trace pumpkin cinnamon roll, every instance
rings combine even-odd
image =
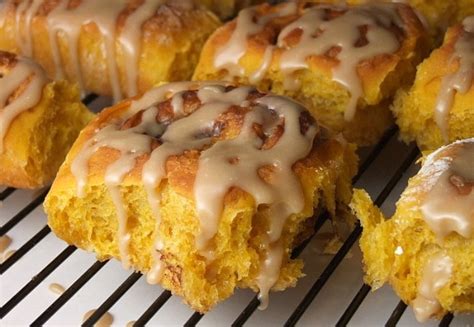
[[[236,287],[249,288],[260,293],[262,306],[266,305],[268,293],[293,286],[302,274],[302,260],[290,258],[291,251],[311,229],[310,218],[325,210],[335,219],[345,219],[351,195],[351,179],[356,170],[357,160],[353,146],[342,139],[329,137],[301,105],[287,98],[260,92],[252,87],[210,83],[183,82],[168,84],[149,91],[142,97],[124,101],[104,111],[82,131],[61,169],[44,204],[51,228],[62,239],[81,248],[94,251],[99,259],[116,258],[125,266],[143,272],[150,283],[158,283],[180,296],[196,311],[205,312],[233,293]]]
[[[11,53],[0,51],[0,184],[20,188],[38,188],[46,185],[51,182],[64,159],[67,152],[80,131],[94,115],[81,103],[77,86],[65,81],[52,82],[41,67],[30,59],[17,56]]]
[[[140,94],[161,82],[190,79],[205,39],[220,25],[219,20],[212,12],[193,1],[131,0],[7,0],[0,10],[0,49],[34,58],[47,71],[49,78],[64,79],[78,83],[82,90],[104,95],[113,96],[115,100]]]
[[[270,90],[275,93],[290,96],[304,104],[319,122],[335,132],[342,132],[347,139],[361,145],[374,144],[393,121],[389,106],[397,89],[410,84],[414,78],[416,65],[420,62],[429,48],[428,36],[416,13],[408,5],[383,3],[354,6],[319,4],[303,1],[295,1],[272,6],[267,4],[242,10],[236,19],[217,29],[205,44],[193,78],[197,80],[224,80],[255,85],[262,90]]]
[[[418,68],[414,85],[409,89],[402,89],[398,91],[393,108],[397,123],[400,128],[402,139],[407,142],[415,140],[422,150],[432,151],[445,144],[461,139],[474,137],[474,16],[468,16],[463,22],[448,29],[442,46],[434,51]]]
[[[432,317],[441,318],[446,312],[459,313],[474,312],[474,139],[465,139],[441,148],[429,155],[425,160],[419,173],[411,179],[397,204],[396,212],[390,220],[386,220],[378,209],[374,207],[366,193],[360,190],[356,191],[351,205],[364,227],[360,242],[365,266],[365,280],[374,290],[388,282],[404,302],[412,306],[418,321],[425,321]]]

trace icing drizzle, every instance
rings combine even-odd
[[[23,57],[16,57],[16,61],[15,66],[6,73],[0,79],[0,154],[5,151],[3,142],[6,135],[11,124],[16,117],[23,112],[37,105],[41,99],[43,87],[47,84],[48,80],[42,68],[31,60]],[[27,85],[16,98],[9,101],[9,99],[25,81]],[[5,51],[1,54],[5,55]]]
[[[474,237],[474,139],[470,139],[465,141],[454,143],[437,151],[430,156],[425,164],[427,166],[439,167],[437,171],[431,178],[435,179],[421,206],[421,210],[425,221],[430,227],[439,239],[443,239],[451,233],[455,232],[466,238]],[[421,172],[426,173],[427,168]]]
[[[143,167],[142,179],[158,228],[160,220],[158,187],[166,175],[166,162],[169,156],[181,154],[189,150],[201,150],[193,191],[200,229],[196,239],[196,248],[207,260],[212,260],[214,255],[209,242],[216,234],[225,196],[231,187],[238,187],[252,195],[259,210],[268,210],[269,226],[265,243],[266,255],[263,259],[257,283],[259,287],[262,306],[266,305],[268,292],[278,279],[284,250],[280,237],[286,220],[290,215],[303,211],[305,202],[300,182],[291,167],[297,161],[307,156],[311,149],[318,129],[313,123],[303,129],[300,120],[306,111],[298,104],[284,97],[260,94],[250,87],[229,88],[223,84],[182,82],[169,84],[149,91],[142,98],[132,102],[128,112],[119,120],[96,131],[94,136],[87,141],[72,163],[71,170],[76,179],[78,196],[83,196],[87,182],[89,158],[100,148],[111,148],[118,152],[118,159],[107,167],[105,175],[106,183],[117,210],[119,225],[118,236],[121,259],[125,266],[129,266],[128,249],[129,236],[127,226],[127,214],[120,192],[120,183],[133,168],[137,157],[150,153]],[[234,108],[241,108],[245,113],[239,134],[233,139],[218,139],[222,128],[217,121],[220,116]],[[157,234],[152,251],[155,262],[147,276],[148,282],[159,282],[162,271],[159,252],[165,245]],[[173,117],[163,121],[159,120],[158,104],[169,100]],[[189,113],[185,112],[185,97],[189,96],[192,89],[199,103],[199,109]],[[138,125],[125,129],[123,123],[136,114],[141,117]],[[260,176],[260,170],[266,168],[272,171],[270,181]],[[277,136],[273,143],[266,141]]]
[[[454,51],[449,60],[449,64],[455,61],[459,61],[459,67],[456,72],[444,76],[441,82],[441,86],[436,100],[435,111],[435,121],[440,129],[445,142],[449,141],[448,121],[450,110],[451,110],[456,92],[463,94],[467,93],[471,89],[474,72],[474,15],[463,19],[462,30],[462,34],[456,42],[454,46]]]
[[[454,232],[464,238],[472,238],[474,233],[474,139],[471,138],[453,143],[439,149],[428,156],[420,171],[420,176],[424,182],[420,187],[412,189],[418,194],[423,194],[420,205],[422,216],[425,222],[434,233],[438,243],[442,244],[445,238]],[[436,315],[443,309],[437,298],[437,293],[448,283],[452,276],[454,263],[451,257],[442,251],[429,258],[424,267],[418,288],[418,293],[412,304],[415,315],[418,321],[423,322]]]
[[[216,53],[214,60],[214,65],[216,69],[225,69],[228,74],[228,79],[232,79],[235,75],[241,77],[245,75],[244,69],[240,66],[239,61],[245,53],[247,48],[247,40],[250,35],[256,34],[262,30],[267,23],[273,19],[295,14],[297,11],[297,7],[296,3],[290,2],[281,6],[280,10],[271,14],[261,16],[257,16],[258,13],[255,6],[241,10],[238,15],[236,21],[236,26],[234,31],[228,42]],[[267,46],[264,57],[259,69],[252,75],[251,80],[256,83],[262,79],[271,62],[274,46]]]
[[[79,40],[83,26],[92,23],[96,25],[103,39],[104,51],[109,81],[115,102],[123,98],[116,56],[116,39],[123,51],[126,64],[125,70],[126,92],[127,96],[133,96],[137,94],[138,73],[138,66],[141,50],[142,33],[141,29],[143,24],[154,15],[159,7],[163,4],[165,0],[146,0],[127,16],[124,27],[121,33],[117,35],[117,22],[119,15],[129,6],[130,0],[82,0],[76,7],[69,7],[70,0],[59,0],[56,6],[46,17],[52,56],[55,66],[55,74],[57,79],[65,79],[65,73],[57,37],[60,33],[67,42],[70,60],[74,74],[73,79],[77,81],[82,90],[85,88],[79,53]],[[32,36],[31,23],[44,0],[21,0],[18,5],[15,16],[17,40],[18,45],[22,53],[31,56],[32,52]]]
[[[263,78],[273,59],[273,51],[277,48],[286,50],[281,54],[278,64],[284,78],[285,88],[292,89],[299,87],[299,81],[295,81],[294,72],[309,67],[307,59],[312,56],[326,55],[334,49],[338,49],[335,57],[339,62],[332,70],[333,80],[344,86],[350,93],[350,99],[345,112],[345,119],[350,120],[354,117],[358,100],[363,94],[363,88],[357,72],[357,66],[361,62],[379,55],[395,53],[399,48],[400,44],[396,36],[390,29],[392,25],[403,26],[395,5],[389,4],[371,4],[354,7],[321,5],[316,5],[304,10],[300,17],[282,29],[277,37],[277,46],[267,45],[260,67],[249,78],[250,82],[257,83]],[[269,21],[278,18],[297,14],[297,5],[289,2],[278,11],[267,15],[259,15],[256,8],[249,8],[241,11],[236,21],[236,27],[228,42],[216,52],[214,63],[215,69],[225,69],[228,74],[227,79],[244,76],[245,70],[239,65],[239,61],[246,52],[248,37],[261,32]],[[297,44],[287,44],[286,39],[289,35],[298,30],[302,32]],[[328,17],[328,11],[336,12],[335,17]]]
[[[439,313],[442,309],[441,305],[437,299],[437,294],[449,281],[452,275],[453,265],[453,260],[447,255],[441,252],[431,257],[425,265],[422,274],[421,280],[418,289],[418,293],[412,304],[416,319],[420,322],[425,322],[430,318]]]

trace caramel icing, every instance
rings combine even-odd
[[[117,150],[120,154],[118,159],[107,167],[105,175],[106,184],[116,207],[119,225],[118,238],[121,259],[125,266],[129,266],[128,245],[130,237],[127,227],[127,213],[120,192],[120,184],[133,167],[138,156],[150,153],[143,167],[142,179],[152,211],[156,219],[156,238],[151,252],[154,259],[154,263],[147,277],[148,282],[159,282],[163,268],[160,259],[160,251],[165,247],[158,235],[160,219],[160,198],[157,190],[166,175],[166,160],[171,156],[195,149],[201,151],[194,187],[194,197],[200,228],[196,238],[196,249],[208,260],[213,260],[214,254],[209,242],[216,234],[223,207],[224,197],[231,187],[238,187],[253,196],[256,208],[262,205],[271,218],[264,247],[266,252],[257,281],[263,305],[267,302],[268,292],[278,279],[284,250],[280,237],[286,220],[290,215],[303,211],[305,202],[300,182],[291,166],[310,152],[318,129],[313,123],[302,134],[299,121],[306,111],[300,105],[286,98],[270,95],[261,96],[250,105],[249,95],[256,90],[250,87],[240,87],[228,90],[224,84],[183,82],[170,84],[151,90],[130,105],[129,112],[118,121],[110,124],[97,131],[93,137],[87,141],[72,163],[71,170],[76,178],[79,196],[83,196],[87,182],[89,158],[99,149],[105,147]],[[220,132],[216,119],[231,108],[236,106],[249,107],[239,134],[233,139],[215,141]],[[194,89],[200,102],[200,109],[188,114],[183,111],[183,96],[188,89]],[[163,122],[157,121],[157,104],[168,99],[172,105],[173,119]],[[283,130],[277,142],[270,149],[262,149],[263,141],[257,134],[254,126],[261,126],[263,134],[268,136]],[[135,127],[121,129],[122,123],[136,113],[141,113],[141,120]],[[261,167],[271,167],[273,174],[271,181],[265,181],[258,175]],[[159,139],[159,146],[152,147],[153,139]]]
[[[56,79],[65,79],[65,74],[59,44],[57,38],[59,33],[66,40],[69,53],[69,59],[74,73],[73,77],[84,92],[84,84],[79,53],[79,39],[83,26],[92,23],[96,25],[103,39],[105,61],[106,61],[109,80],[113,96],[116,101],[120,100],[123,95],[121,89],[120,79],[116,57],[116,41],[123,51],[126,64],[125,70],[125,85],[127,96],[133,96],[137,94],[138,72],[138,66],[141,52],[142,32],[142,25],[155,14],[157,9],[163,4],[165,0],[147,0],[128,15],[121,33],[117,36],[117,21],[120,14],[126,9],[130,2],[129,0],[82,0],[76,7],[70,7],[70,0],[59,0],[55,7],[46,17],[48,28],[50,46],[55,68]],[[32,55],[31,23],[44,0],[21,0],[16,10],[16,25],[17,43],[23,54]]]
[[[443,253],[438,253],[431,257],[425,265],[423,271],[421,279],[418,288],[418,292],[417,296],[412,303],[413,308],[416,318],[419,322],[425,322],[430,318],[440,312],[442,308],[437,298],[437,293],[448,283],[451,278],[453,269],[453,260],[447,255]]]
[[[390,29],[393,24],[403,27],[395,5],[387,4],[369,4],[356,7],[317,5],[304,10],[301,16],[281,30],[278,36],[277,47],[285,50],[280,57],[279,67],[283,74],[286,88],[291,89],[299,87],[299,83],[294,76],[294,72],[308,67],[307,59],[312,56],[324,55],[334,48],[340,49],[335,58],[340,62],[332,70],[333,80],[344,86],[350,93],[350,99],[345,114],[345,119],[350,120],[354,117],[358,100],[363,94],[363,89],[357,70],[358,64],[379,55],[395,53],[399,48],[400,44],[396,36]],[[267,15],[258,15],[256,8],[249,8],[241,11],[236,21],[236,27],[228,42],[217,51],[214,60],[214,68],[222,70],[226,70],[228,74],[227,79],[231,79],[236,76],[241,77],[245,74],[244,68],[239,65],[239,61],[246,52],[248,37],[262,31],[268,22],[277,18],[297,14],[297,6],[293,3],[289,3],[278,11]],[[249,82],[256,83],[261,80],[271,63],[275,46],[268,45],[259,68],[249,78]],[[287,46],[285,38],[296,30],[300,30],[302,34],[296,45]],[[358,47],[357,43],[362,37],[361,27],[366,28],[366,44]],[[334,18],[327,18],[327,9],[342,13]]]
[[[145,0],[143,4],[136,9],[127,19],[124,27],[118,39],[124,52],[126,65],[127,94],[130,96],[135,96],[138,92],[138,70],[139,56],[141,51],[142,31],[142,25],[155,14],[159,6],[165,2],[165,0]]]
[[[105,127],[96,133],[96,135],[86,143],[84,148],[76,157],[71,166],[71,171],[77,179],[77,192],[79,197],[83,196],[88,174],[87,167],[90,156],[101,148],[105,147],[112,148],[120,152],[120,158],[108,167],[107,167],[104,178],[112,199],[117,211],[119,248],[123,266],[129,268],[128,244],[130,240],[130,235],[127,230],[127,213],[123,203],[119,187],[124,177],[135,166],[135,161],[138,157],[151,151],[151,143],[152,137],[141,133],[149,133],[149,135],[155,135],[153,129],[149,129],[145,124],[135,127],[130,130],[120,130],[118,126],[112,124]]]
[[[448,120],[456,92],[463,94],[467,93],[471,89],[474,72],[474,15],[464,19],[463,24],[462,34],[457,40],[454,45],[454,51],[449,60],[449,65],[453,62],[458,62],[459,66],[456,72],[447,75],[443,77],[438,95],[436,100],[435,111],[435,121],[440,129],[445,142],[449,142]]]
[[[79,57],[79,39],[81,32],[82,26],[91,23],[95,23],[103,38],[105,49],[105,56],[107,67],[109,80],[112,90],[113,97],[116,101],[122,98],[115,51],[116,22],[119,14],[125,9],[127,0],[84,0],[76,7],[72,9],[68,7],[69,0],[62,0],[47,16],[49,36],[56,69],[57,78],[64,79],[64,71],[61,60],[58,44],[57,35],[60,31],[66,38],[68,43],[69,57],[75,73],[74,74],[81,88],[84,90],[84,85]]]
[[[15,118],[23,112],[37,105],[41,99],[44,86],[47,84],[48,80],[44,72],[41,67],[27,58],[17,57],[16,62],[14,67],[0,78],[0,154],[4,152],[4,140],[11,124]],[[16,93],[18,88],[24,83],[28,83],[18,96],[17,94],[14,99],[9,98]]]
[[[228,74],[228,78],[232,80],[234,76],[245,76],[244,68],[240,66],[239,61],[245,53],[247,48],[247,41],[248,37],[261,31],[267,23],[273,19],[297,13],[297,7],[296,3],[290,2],[283,5],[279,11],[271,14],[261,16],[257,16],[257,11],[255,7],[252,7],[241,10],[237,16],[235,29],[229,40],[217,53],[214,59],[214,65],[216,69],[225,69]],[[268,45],[265,51],[264,57],[259,69],[252,75],[252,81],[257,82],[261,79],[268,68],[272,58],[273,46]]]
[[[429,157],[425,165],[431,165],[439,168],[431,178],[435,180],[431,182],[430,189],[426,195],[421,205],[421,210],[425,221],[438,238],[441,240],[454,231],[463,237],[470,238],[474,236],[474,139],[461,142],[457,142],[434,153]],[[421,173],[425,173],[426,168]]]
[[[299,43],[283,53],[280,64],[280,68],[287,79],[291,79],[293,72],[309,67],[306,61],[309,56],[323,55],[335,47],[341,49],[336,56],[339,62],[332,72],[332,79],[344,86],[350,93],[350,99],[345,114],[345,119],[349,121],[354,117],[358,100],[363,94],[363,88],[357,70],[358,63],[382,54],[393,53],[399,49],[400,45],[395,34],[389,30],[392,24],[402,25],[395,8],[388,4],[381,5],[371,4],[347,9],[343,14],[330,20],[326,19],[326,8],[322,6],[309,9],[298,19],[284,28],[278,38],[278,46],[285,47],[285,38],[293,31],[297,29],[302,31]],[[360,27],[367,27],[366,39],[368,44],[361,46],[356,46],[357,42],[361,37]],[[322,35],[315,36],[320,30]]]
[[[38,10],[43,0],[32,0],[32,2],[28,1],[23,1],[19,3],[17,10],[15,14],[16,32],[16,38],[17,44],[20,48],[22,54],[28,57],[32,57],[33,53],[32,42],[32,34],[31,27],[32,19],[34,15]],[[21,19],[24,20],[22,25]]]

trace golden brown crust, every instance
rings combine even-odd
[[[141,48],[138,65],[138,92],[142,93],[160,82],[189,79],[192,73],[202,46],[207,37],[220,23],[217,17],[208,10],[194,6],[188,7],[187,2],[171,1],[158,9],[154,16],[147,20],[142,26]],[[108,74],[101,33],[95,23],[90,23],[82,26],[78,48],[79,58],[85,89],[101,95],[112,95],[111,85],[108,79]],[[50,77],[55,77],[55,66],[49,38],[46,17],[58,4],[58,0],[44,0],[38,10],[37,14],[32,17],[31,30],[33,58],[44,67]],[[4,23],[0,27],[0,49],[16,53],[22,53],[16,42],[17,34],[15,15],[19,1],[9,0],[0,12],[4,19]],[[59,32],[58,41],[62,65],[67,79],[77,83],[77,78],[69,51],[67,39]],[[134,63],[125,62],[125,58],[119,42],[115,42],[116,46],[116,57],[122,93],[127,95],[126,66]],[[138,0],[130,0],[125,10],[119,14],[117,21],[117,32],[121,34],[126,19],[142,1]],[[20,15],[20,30],[27,34],[24,24],[25,15]],[[81,1],[69,1],[69,8],[79,5]]]

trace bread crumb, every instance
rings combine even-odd
[[[1,262],[2,263],[6,262],[16,251],[17,250],[11,249],[13,250],[9,250],[4,253],[2,257]]]
[[[12,239],[7,235],[2,235],[4,236],[0,236],[0,253],[4,253],[10,245],[12,241]]]
[[[108,327],[112,325],[113,321],[113,317],[109,312],[105,312],[102,316],[94,325],[96,327]],[[83,323],[84,322],[90,318],[94,313],[96,311],[95,309],[87,311],[84,315],[83,319]]]
[[[49,288],[50,291],[59,295],[62,295],[65,291],[65,287],[57,283],[51,283],[48,288]]]

